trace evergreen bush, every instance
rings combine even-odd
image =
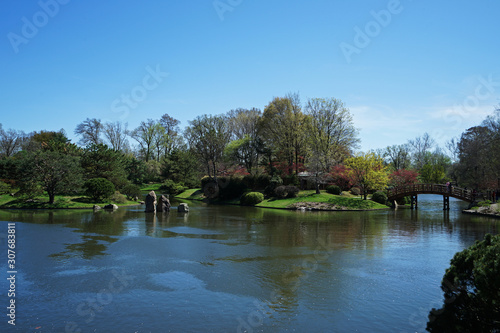
[[[264,196],[262,193],[258,192],[250,192],[245,194],[241,197],[240,202],[242,205],[246,205],[253,206],[263,201],[264,200]]]
[[[330,185],[326,187],[326,192],[332,194],[336,195],[340,195],[342,192],[341,188],[337,185]]]
[[[167,193],[174,196],[183,192],[187,189],[182,182],[177,183],[172,180],[168,179],[159,187],[159,190]]]
[[[381,191],[376,191],[372,196],[372,201],[374,201],[381,204],[386,204],[387,200],[387,196],[385,192]]]
[[[88,196],[95,202],[101,202],[105,199],[111,197],[115,192],[115,187],[112,182],[104,178],[93,178],[86,181],[84,185],[85,193]]]

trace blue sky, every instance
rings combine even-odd
[[[362,151],[399,144],[428,132],[441,144],[472,126],[479,124],[500,102],[499,22],[500,1],[435,1],[413,0],[365,1],[315,0],[307,1],[273,0],[110,1],[54,0],[29,1],[3,0],[0,16],[0,122],[4,127],[26,131],[64,129],[74,142],[78,141],[73,132],[77,124],[87,118],[127,122],[132,130],[143,120],[160,118],[165,112],[180,120],[182,127],[198,115],[223,113],[235,108],[264,108],[273,98],[291,92],[299,92],[303,102],[313,97],[334,97],[342,100],[351,111],[360,134]]]

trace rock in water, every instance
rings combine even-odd
[[[104,205],[104,209],[109,210],[114,210],[118,209],[118,206],[114,204],[109,204],[105,206]]]
[[[171,207],[169,200],[166,196],[162,195],[161,194],[156,210],[157,208],[157,212],[169,212],[170,210],[170,205]]]
[[[185,203],[180,203],[178,206],[178,212],[189,212],[189,208],[187,204]]]
[[[146,205],[145,212],[156,212],[157,197],[154,191],[150,191],[146,197],[145,202]]]

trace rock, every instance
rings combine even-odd
[[[189,212],[189,208],[187,204],[185,203],[180,203],[178,206],[178,212]]]
[[[93,208],[94,212],[95,211],[103,209],[98,205],[94,205]]]
[[[170,210],[170,205],[171,207],[169,200],[165,195],[161,195],[157,206],[156,209],[157,212],[169,212]]]
[[[105,206],[104,205],[104,209],[109,210],[114,210],[118,209],[118,206],[114,204],[109,204]]]
[[[144,201],[140,201],[140,202],[138,203],[142,205],[146,203]]]
[[[156,212],[157,197],[154,191],[150,191],[146,197],[145,202],[146,205],[145,212]]]
[[[136,195],[133,200],[135,201],[139,201],[139,199]]]

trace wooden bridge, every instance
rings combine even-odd
[[[408,196],[411,197],[411,208],[418,208],[418,194],[434,194],[443,195],[443,210],[449,210],[449,197],[457,198],[466,201],[471,202],[475,199],[472,191],[462,188],[440,184],[414,184],[410,185],[399,186],[388,190],[388,199],[392,202],[397,199]]]

